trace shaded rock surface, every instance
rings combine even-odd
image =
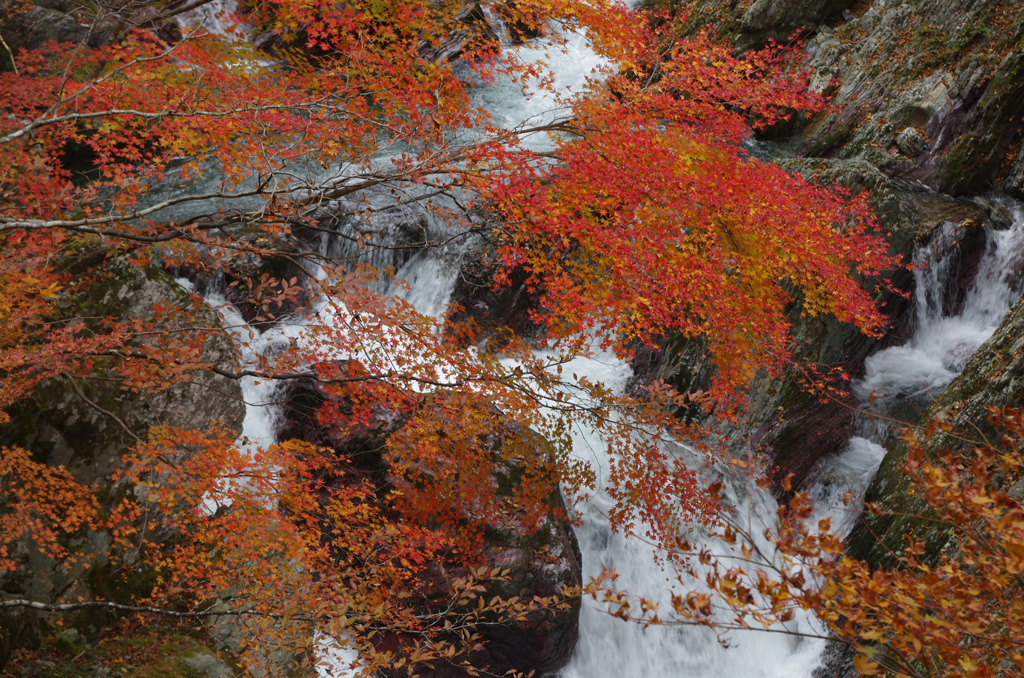
[[[771,40],[783,43],[800,30],[810,30],[823,23],[841,18],[845,10],[854,4],[856,0],[754,0],[741,18],[737,43],[742,48],[759,47]]]
[[[244,411],[239,383],[210,373],[197,374],[192,381],[149,392],[123,390],[118,378],[98,361],[96,370],[85,379],[63,375],[45,382],[29,397],[10,408],[11,422],[0,428],[4,445],[20,445],[51,466],[65,465],[79,483],[97,488],[102,501],[115,502],[131,489],[112,485],[109,475],[120,467],[122,455],[156,423],[192,429],[208,429],[215,421],[239,432]],[[17,571],[0,573],[0,595],[46,602],[115,597],[119,599],[148,590],[150,574],[142,570],[118,574],[127,582],[122,589],[110,590],[115,574],[109,571],[107,555],[113,541],[106,531],[92,529],[74,537],[68,547],[79,556],[71,567],[57,566],[25,540],[19,541],[13,555],[23,564]],[[123,321],[151,319],[158,304],[192,304],[184,290],[161,271],[112,262],[113,275],[73,302],[67,314],[92,322],[109,316]],[[29,612],[8,612],[2,620],[5,653],[0,653],[0,666],[7,659],[9,649],[39,644],[41,628],[49,620]],[[234,360],[234,349],[227,339],[213,339],[206,344],[206,359],[230,369]],[[220,323],[215,312],[206,307],[193,309],[206,326],[215,327]],[[103,622],[95,615],[84,613],[75,618],[94,632]]]
[[[814,89],[830,95],[839,109],[816,116],[801,133],[807,152],[868,160],[891,175],[901,176],[956,195],[968,195],[997,188],[1020,197],[1022,188],[1014,170],[1022,135],[1021,113],[1024,109],[1024,85],[1020,39],[1024,34],[1017,4],[1000,0],[981,0],[966,3],[955,0],[916,0],[900,3],[877,0],[839,27],[822,27],[806,46]]]
[[[124,391],[117,376],[100,367],[96,374],[84,379],[65,377],[52,379],[37,389],[30,398],[11,409],[11,423],[2,427],[5,441],[23,446],[51,465],[66,465],[79,482],[87,485],[102,481],[119,465],[122,454],[154,424],[206,430],[217,420],[238,431],[245,411],[237,381],[210,373],[197,373],[191,381],[152,392]],[[112,316],[117,321],[152,320],[155,307],[183,304],[194,309],[197,319],[209,327],[217,327],[221,321],[212,309],[194,307],[185,290],[162,271],[115,263],[111,266],[115,271],[111,278],[93,287],[85,298],[76,300],[70,314],[90,321]],[[205,359],[229,369],[235,365],[235,352],[230,340],[223,337],[207,342]]]
[[[510,271],[508,284],[495,287],[494,277],[499,264],[485,254],[481,257],[468,257],[468,263],[461,268],[451,298],[451,310],[446,318],[446,331],[460,342],[468,344],[491,342],[498,348],[513,335],[530,341],[542,337],[545,331],[544,325],[536,322],[530,313],[540,311],[540,292],[527,284],[528,274],[521,266]]]
[[[177,27],[167,19],[183,1],[160,3],[150,0],[33,0],[23,6],[16,0],[0,0],[0,32],[10,51],[0,45],[0,72],[12,70],[11,54],[17,55],[23,50],[36,49],[49,42],[83,44],[95,47],[119,40],[129,29],[144,28],[154,30],[164,38],[173,38]]]
[[[782,126],[788,135],[798,129],[801,154],[866,160],[891,176],[903,177],[955,195],[971,195],[994,189],[1024,198],[1024,17],[1016,0],[832,0],[756,0],[749,5],[727,0],[701,0],[694,4],[692,28],[708,25],[742,50],[761,45],[768,38],[785,39],[799,26],[806,26],[805,63],[811,74],[811,89],[829,97],[834,106],[810,118],[798,118],[796,125]]]

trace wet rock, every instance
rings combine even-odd
[[[811,30],[828,20],[843,18],[843,12],[854,4],[853,0],[754,0],[742,17],[737,45],[741,49],[763,46],[769,39],[784,43],[799,29]]]
[[[317,235],[327,253],[333,260],[354,268],[359,265],[368,265],[381,272],[397,272],[419,252],[430,245],[433,234],[428,216],[418,205],[396,204],[394,197],[384,192],[367,191],[347,199],[331,201],[323,206],[324,212],[318,220],[315,232],[300,232],[300,236],[310,238]]]
[[[446,332],[463,345],[488,343],[492,348],[499,348],[514,336],[529,340],[539,338],[544,333],[544,326],[533,319],[531,313],[539,310],[539,292],[527,284],[528,275],[522,267],[515,268],[508,274],[510,282],[499,287],[495,286],[493,277],[497,267],[485,261],[474,261],[461,270],[453,291],[450,304],[451,309],[446,319]]]
[[[187,671],[192,673],[199,678],[233,678],[235,674],[228,665],[215,655],[204,652],[200,652],[188,657],[183,657],[179,662],[185,667]]]

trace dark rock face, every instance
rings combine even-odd
[[[484,548],[480,556],[482,566],[509,570],[509,580],[491,585],[486,596],[550,597],[558,593],[562,586],[579,586],[582,578],[581,555],[560,494],[556,489],[548,499],[550,511],[539,526],[526,526],[514,509],[485,526]],[[285,422],[279,433],[281,439],[296,437],[336,449],[350,467],[344,477],[355,479],[369,478],[379,486],[402,482],[390,476],[385,459],[387,436],[402,426],[398,413],[380,407],[370,422],[346,427],[344,420],[331,427],[322,425],[316,416],[328,397],[315,381],[298,382],[287,400]],[[484,644],[467,655],[473,667],[500,676],[511,670],[543,673],[557,670],[569,661],[578,636],[579,599],[568,609],[534,610],[525,620],[478,628]],[[424,611],[446,604],[450,580],[467,575],[465,567],[454,560],[443,568],[435,564],[422,572],[414,590]],[[516,449],[533,448],[535,456],[549,456],[548,445],[538,434],[510,423],[503,431],[495,431],[494,436],[516,436],[520,441]],[[494,474],[499,488],[505,487],[510,497],[520,472],[515,462],[509,461]],[[460,666],[438,664],[432,672],[425,668],[416,675],[452,678],[470,675]],[[381,638],[381,649],[400,651],[406,639],[392,635]]]
[[[245,411],[237,381],[209,373],[198,374],[190,383],[177,384],[160,391],[137,393],[123,390],[118,380],[98,366],[94,379],[55,378],[39,387],[30,398],[11,409],[11,422],[2,428],[4,440],[31,450],[52,465],[66,465],[80,483],[89,484],[104,481],[120,463],[121,456],[137,437],[144,437],[151,426],[158,423],[185,428],[208,429],[215,420],[238,431]],[[185,291],[166,274],[158,269],[144,269],[116,263],[109,266],[116,271],[111,278],[93,288],[85,298],[76,301],[70,313],[89,320],[110,317],[123,321],[152,319],[155,307],[162,305],[192,305]],[[234,367],[235,353],[230,341],[221,338],[208,341],[205,358],[228,369]],[[219,326],[219,319],[211,308],[195,309],[199,319],[209,327]]]
[[[976,193],[993,188],[999,179],[1001,166],[1007,161],[1012,161],[1014,171],[1020,163],[1019,153],[1010,158],[1006,154],[1021,140],[1024,129],[1024,53],[1010,53],[998,66],[976,104],[966,109],[961,124],[966,131],[956,138],[949,147],[941,167],[939,179],[940,188],[955,194]],[[1011,182],[1002,187],[1019,197],[1024,196],[1024,186],[1015,185],[1011,175]]]
[[[1003,0],[980,0],[966,4],[949,0],[916,0],[900,3],[871,2],[842,26],[822,27],[808,44],[813,89],[832,95],[837,108],[816,116],[801,134],[808,153],[865,159],[892,176],[901,176],[955,195],[970,195],[996,188],[1020,196],[1024,164],[1019,147],[1024,131],[1021,119],[1024,102],[1020,38],[1024,33],[1024,23]]]
[[[131,29],[142,28],[153,30],[165,38],[178,38],[176,24],[164,18],[179,2],[160,3],[147,0],[128,2],[121,0],[33,0],[25,11],[12,11],[12,0],[0,0],[0,32],[14,56],[22,50],[34,50],[49,42],[83,44],[95,47],[118,41]],[[0,71],[12,71],[11,55],[7,49],[0,48]]]
[[[844,11],[853,5],[856,0],[754,0],[742,17],[739,29],[740,33],[736,45],[742,49],[762,46],[770,40],[784,43],[800,29],[811,30],[825,22],[841,18]]]
[[[815,115],[795,118],[793,122],[761,134],[795,133],[803,155],[865,160],[892,177],[902,177],[954,195],[971,195],[995,189],[1024,198],[1024,17],[1013,0],[902,0],[896,3],[883,0],[756,0],[748,5],[727,0],[700,0],[694,4],[690,29],[709,24],[741,50],[759,46],[771,37],[782,42],[800,27],[805,27],[807,65],[811,73],[811,90],[829,97],[833,107]]]
[[[122,455],[156,423],[206,431],[216,422],[240,432],[244,410],[239,383],[210,373],[199,374],[189,383],[176,384],[157,392],[132,392],[122,389],[118,379],[98,359],[95,371],[88,378],[58,377],[45,382],[27,398],[10,408],[11,421],[0,428],[0,437],[5,445],[18,445],[34,453],[37,459],[53,466],[65,465],[79,483],[95,486],[102,501],[116,502],[131,488],[114,486],[110,474],[121,466]],[[21,540],[11,553],[22,564],[17,571],[0,573],[0,597],[27,598],[42,602],[58,602],[99,597],[119,599],[148,590],[147,573],[122,572],[126,587],[137,586],[138,590],[109,590],[114,577],[107,566],[111,537],[105,530],[90,530],[75,536],[68,546],[79,558],[71,569],[58,564]],[[152,319],[155,305],[192,305],[184,290],[159,269],[143,269],[108,261],[115,274],[73,303],[68,313],[88,321],[111,316],[123,321]],[[0,667],[15,647],[34,647],[41,640],[41,626],[52,621],[29,612],[12,612],[1,618]],[[234,362],[234,347],[225,339],[211,339],[207,344],[205,358],[230,370]],[[205,326],[214,327],[220,322],[212,308],[198,308],[195,314]],[[83,613],[80,618],[100,622]]]
[[[474,261],[461,270],[452,294],[451,303],[453,309],[446,319],[446,327],[450,334],[467,345],[488,341],[498,348],[514,336],[529,340],[540,337],[544,331],[543,325],[536,323],[530,313],[539,310],[539,292],[527,284],[529,274],[520,266],[509,273],[509,284],[495,288],[493,277],[497,267],[493,261]]]

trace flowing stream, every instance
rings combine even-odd
[[[921,250],[918,259],[930,265],[917,271],[917,330],[908,344],[879,352],[867,359],[865,378],[853,386],[862,406],[888,412],[908,403],[920,408],[951,381],[982,342],[991,335],[1020,291],[1006,273],[1024,245],[1024,215],[1015,207],[1013,228],[989,234],[989,245],[960,314],[944,317],[939,295],[951,273],[949,260],[931,261],[931,250]],[[591,600],[585,600],[581,614],[580,640],[570,664],[559,674],[565,678],[809,678],[819,663],[825,641],[793,635],[750,632],[731,633],[728,649],[708,629],[680,626],[642,627],[612,618]],[[631,593],[666,602],[674,587],[682,586],[659,562],[652,546],[637,538],[626,538],[612,531],[605,516],[611,502],[599,489],[586,505],[576,507],[585,520],[578,532],[586,580],[608,566],[621,574],[617,584]],[[854,515],[844,510],[841,497],[849,489],[862,498],[885,452],[876,426],[866,417],[844,451],[819,463],[810,492],[817,502],[816,518],[832,518],[833,528],[845,534],[853,527]],[[428,250],[414,256],[398,273],[409,287],[394,289],[424,313],[439,317],[447,306],[457,274],[458,252],[454,257]],[[475,88],[474,98],[506,126],[550,121],[556,105],[550,94],[525,97],[519,84],[501,79],[492,86]],[[247,407],[241,442],[250,446],[274,443],[280,389],[272,382],[257,384],[250,379],[242,384]],[[302,341],[303,325],[285,324],[260,332],[247,326],[236,310],[215,295],[208,300],[220,309],[226,324],[235,327],[245,360],[254,360],[257,354],[272,355],[283,342]],[[770,493],[745,480],[724,475],[726,498],[757,535],[773,525],[777,506]],[[548,58],[560,87],[576,85],[602,63],[582,37],[574,37],[563,51],[552,50]],[[568,366],[568,371],[621,390],[632,373],[630,366],[604,353]],[[607,468],[607,446],[592,430],[580,429],[574,435],[574,453],[601,471]],[[320,658],[336,677],[357,657],[329,639],[320,638]],[[788,622],[785,630],[813,635],[822,631],[815,618],[807,616]],[[524,60],[541,56],[543,45],[520,47]],[[549,140],[540,134],[529,143],[542,148]],[[692,455],[684,446],[675,447],[677,455]],[[724,554],[724,544],[713,544],[712,550]],[[218,21],[216,12],[205,20]],[[230,8],[229,1],[216,6]]]

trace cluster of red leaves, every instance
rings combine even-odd
[[[506,265],[524,264],[544,293],[545,321],[562,332],[597,329],[624,342],[678,332],[687,337],[705,337],[716,370],[713,394],[724,400],[739,393],[759,367],[777,371],[791,358],[787,306],[798,296],[805,315],[831,314],[868,332],[879,331],[883,319],[859,280],[880,280],[881,273],[897,265],[864,202],[810,184],[747,156],[740,143],[749,133],[749,124],[770,125],[796,109],[815,110],[823,103],[807,93],[801,80],[778,76],[788,54],[773,49],[737,57],[705,35],[664,45],[670,24],[647,35],[633,24],[636,40],[629,69],[572,101],[575,122],[555,151],[559,163],[538,163],[533,172],[514,175],[493,193],[509,226],[502,252]]]
[[[64,468],[55,468],[33,461],[30,454],[23,449],[2,447],[0,451],[0,571],[16,569],[17,562],[10,550],[15,543],[27,534],[31,535],[34,546],[41,554],[73,566],[76,554],[68,551],[66,538],[79,532],[84,528],[95,528],[103,524],[100,508],[96,498],[76,482]]]
[[[269,650],[282,649],[292,652],[309,648],[316,631],[360,650],[360,666],[369,674],[381,667],[399,668],[442,658],[454,661],[477,641],[471,629],[483,618],[515,616],[558,603],[552,599],[485,599],[488,585],[505,579],[506,573],[470,567],[466,575],[449,577],[443,599],[449,607],[436,612],[418,603],[424,568],[450,563],[451,533],[416,524],[393,512],[377,487],[358,478],[346,478],[347,463],[332,452],[293,440],[267,449],[242,449],[224,429],[201,433],[159,427],[132,453],[127,478],[136,488],[139,510],[147,516],[148,533],[136,533],[122,545],[145,554],[145,564],[158,574],[158,586],[151,592],[150,605],[184,604],[201,615],[215,610],[246,628],[243,658],[249,666],[258,666]],[[378,644],[383,636],[407,639],[401,654]],[[151,535],[178,534],[170,544],[162,544]]]

